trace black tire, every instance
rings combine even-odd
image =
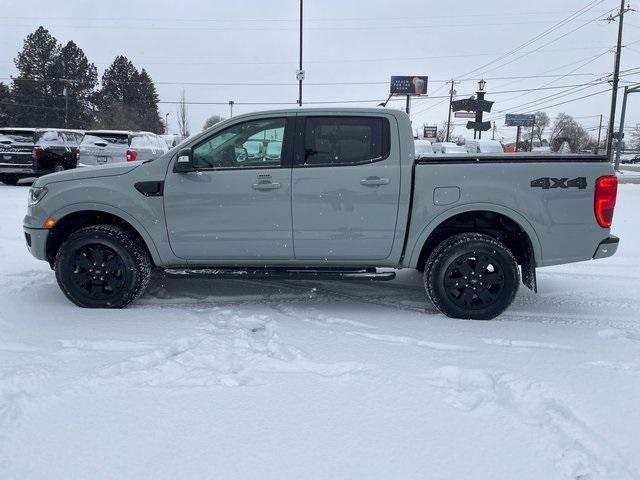
[[[18,184],[19,178],[17,175],[2,175],[4,176],[0,177],[0,181],[5,184],[14,186]]]
[[[477,233],[463,233],[449,238],[440,243],[429,256],[424,269],[424,281],[429,299],[444,314],[452,318],[486,320],[490,320],[501,314],[512,302],[519,288],[520,278],[517,262],[509,249],[504,245],[490,236]]]
[[[59,286],[67,298],[80,307],[91,308],[123,308],[140,296],[148,286],[151,277],[152,265],[148,251],[140,239],[128,230],[112,225],[97,225],[84,228],[70,235],[62,244],[56,256],[54,268]]]

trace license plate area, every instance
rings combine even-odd
[[[106,164],[108,161],[109,157],[107,156],[96,156],[96,162],[99,164]]]

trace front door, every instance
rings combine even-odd
[[[291,149],[289,140],[296,116],[286,117],[256,119],[238,123],[213,134],[193,147],[193,161],[196,171],[187,173],[175,173],[170,166],[165,183],[164,194],[166,221],[170,245],[176,256],[190,260],[225,261],[245,261],[269,262],[293,258],[291,207]]]
[[[400,191],[400,156],[396,136],[390,136],[392,125],[397,132],[394,117],[351,116],[299,116],[296,149],[296,159],[292,174],[293,196],[292,200],[295,258],[331,262],[358,260],[380,260],[388,258],[394,243]]]

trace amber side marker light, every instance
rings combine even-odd
[[[50,229],[54,227],[56,223],[56,221],[53,217],[49,216],[45,221],[43,224],[43,228],[48,229]]]

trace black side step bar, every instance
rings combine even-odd
[[[375,268],[357,269],[306,269],[284,268],[239,268],[225,267],[217,268],[171,268],[163,270],[167,276],[173,278],[202,278],[213,279],[217,278],[254,279],[284,279],[307,280],[331,280],[386,281],[393,280],[396,275],[393,271],[378,272]]]

